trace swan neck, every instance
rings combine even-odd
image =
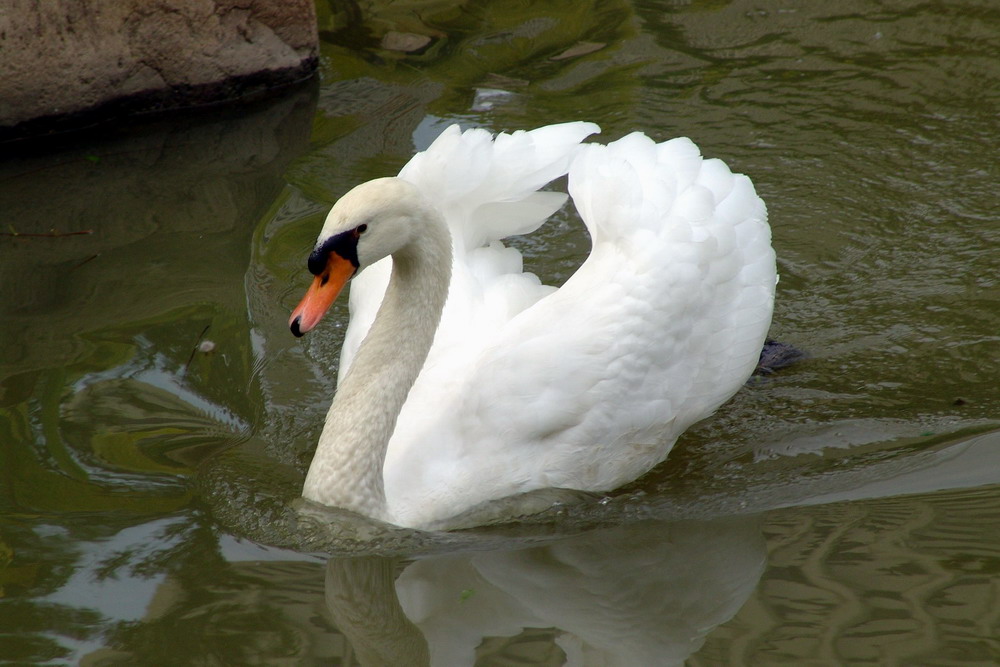
[[[443,219],[430,205],[410,243],[392,254],[393,268],[381,307],[348,372],[342,379],[329,412],[302,492],[305,497],[326,505],[344,508],[378,519],[391,522],[384,489],[383,468],[388,445],[408,393],[419,375],[432,344],[448,292],[451,270],[451,239]]]

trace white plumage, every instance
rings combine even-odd
[[[485,131],[450,128],[404,167],[397,178],[370,182],[349,193],[331,210],[313,256],[338,238],[355,238],[359,271],[350,288],[350,321],[341,358],[340,384],[302,495],[404,526],[429,527],[489,500],[549,487],[606,492],[643,474],[666,457],[678,435],[736,393],[754,368],[770,323],[776,276],[765,207],[746,176],[732,174],[721,160],[704,160],[691,140],[680,138],[658,144],[636,132],[606,146],[579,142],[599,129],[590,123],[567,123],[493,138]],[[520,253],[501,244],[503,237],[532,232],[565,202],[566,195],[538,190],[569,170],[569,192],[594,242],[590,256],[559,290],[522,271]],[[292,316],[293,331],[309,330],[319,318],[303,314],[308,295]],[[400,273],[375,326],[394,260]],[[438,324],[434,292],[447,299]],[[446,264],[447,244],[452,250],[450,279]]]

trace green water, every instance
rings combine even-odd
[[[1000,662],[1000,242],[999,219],[1000,7],[972,0],[945,3],[605,2],[581,3],[394,3],[383,9],[321,4],[322,80],[269,102],[141,123],[65,140],[43,151],[0,148],[0,659],[13,664],[163,665],[340,664],[548,665],[993,664]],[[661,139],[683,134],[753,179],[769,208],[781,275],[772,334],[809,352],[806,362],[754,382],[680,441],[667,462],[628,489],[511,526],[448,535],[385,531],[336,516],[300,514],[293,503],[328,403],[347,309],[339,302],[319,333],[298,341],[286,331],[287,315],[309,280],[304,261],[328,206],[356,182],[393,173],[449,123],[515,130],[570,119],[595,120],[608,141],[636,128]],[[536,234],[514,241],[544,280],[559,283],[583,260],[589,244],[579,222],[566,210]],[[409,54],[380,47],[389,30],[432,36],[425,50]]]

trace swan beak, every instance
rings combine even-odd
[[[324,271],[316,276],[299,305],[292,311],[289,321],[290,330],[296,337],[300,337],[315,327],[331,306],[350,278],[354,275],[356,268],[353,263],[334,252],[330,252]]]

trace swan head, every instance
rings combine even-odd
[[[429,220],[439,219],[439,214],[414,185],[397,178],[381,178],[358,185],[338,200],[329,213],[308,261],[308,268],[315,277],[305,296],[289,317],[289,326],[294,336],[301,336],[317,325],[349,280],[366,267],[409,246]]]

